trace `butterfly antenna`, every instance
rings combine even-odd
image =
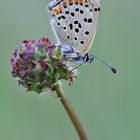
[[[110,69],[115,75],[117,72],[117,70],[113,67],[108,64],[104,61],[98,57],[94,55],[93,54],[94,58],[95,58],[104,64],[109,68],[110,68]]]

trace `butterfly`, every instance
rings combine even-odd
[[[51,19],[51,24],[58,43],[65,47],[71,48],[75,51],[80,53],[79,54],[82,56],[84,56],[87,54],[91,47],[95,37],[97,29],[100,12],[101,6],[101,0],[53,0],[49,5],[48,9],[52,16]]]
[[[99,58],[95,56],[89,56],[88,53],[92,45],[95,38],[96,33],[98,25],[99,17],[101,9],[101,1],[103,0],[54,0],[48,5],[48,10],[51,15],[51,25],[56,38],[58,44],[62,44],[61,45],[64,50],[64,54],[68,59],[68,57],[81,64],[82,63],[89,63],[93,61],[94,57]]]

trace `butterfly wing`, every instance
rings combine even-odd
[[[94,40],[97,28],[99,16],[101,3],[101,0],[54,0],[49,6],[49,10],[52,16],[51,21],[52,27],[58,42],[59,44],[60,42],[63,47],[71,47],[76,51],[78,51],[81,55],[85,55],[88,52],[92,45],[93,41]]]

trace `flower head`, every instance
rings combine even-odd
[[[19,85],[23,86],[24,87],[29,91],[34,91],[38,93],[40,93],[45,89],[53,89],[53,85],[57,83],[60,80],[68,80],[70,85],[74,83],[76,78],[77,78],[77,71],[71,69],[75,68],[70,64],[69,60],[63,57],[62,48],[53,44],[46,38],[42,38],[42,39],[38,41],[32,40],[24,40],[20,46],[21,47],[16,48],[14,52],[11,60],[12,70],[12,76],[18,80]]]

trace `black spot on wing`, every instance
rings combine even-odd
[[[65,14],[69,14],[69,11],[65,11]]]
[[[59,20],[62,18],[59,16],[58,19]]]
[[[85,7],[89,7],[88,3],[87,5],[86,3]]]
[[[81,42],[80,40],[80,44],[84,44],[84,43],[83,39]]]
[[[63,14],[61,17],[62,19],[66,19],[66,18]]]
[[[77,37],[74,37],[75,40],[77,40]]]
[[[75,11],[78,12],[79,10],[79,8],[75,8]]]
[[[70,39],[70,37],[71,36],[67,35],[67,38]]]
[[[70,29],[72,30],[73,28],[73,24],[69,24]]]
[[[87,18],[84,18],[84,22],[87,22],[88,21]]]
[[[80,22],[78,25],[79,28],[82,28],[82,26]]]
[[[98,7],[94,8],[94,10],[95,12],[100,11],[100,7],[96,8]]]
[[[92,23],[92,18],[89,18],[88,21],[88,23]]]
[[[64,30],[66,30],[66,27],[63,27]]]
[[[86,31],[85,34],[88,35],[89,35],[89,31]]]
[[[85,12],[82,10],[80,10],[80,14],[83,14]]]
[[[74,21],[74,24],[78,24],[79,23],[76,19],[76,21]]]
[[[74,12],[71,12],[71,16],[75,17],[73,16],[75,16]]]
[[[75,28],[75,32],[78,33],[79,33],[79,29],[77,28]]]

